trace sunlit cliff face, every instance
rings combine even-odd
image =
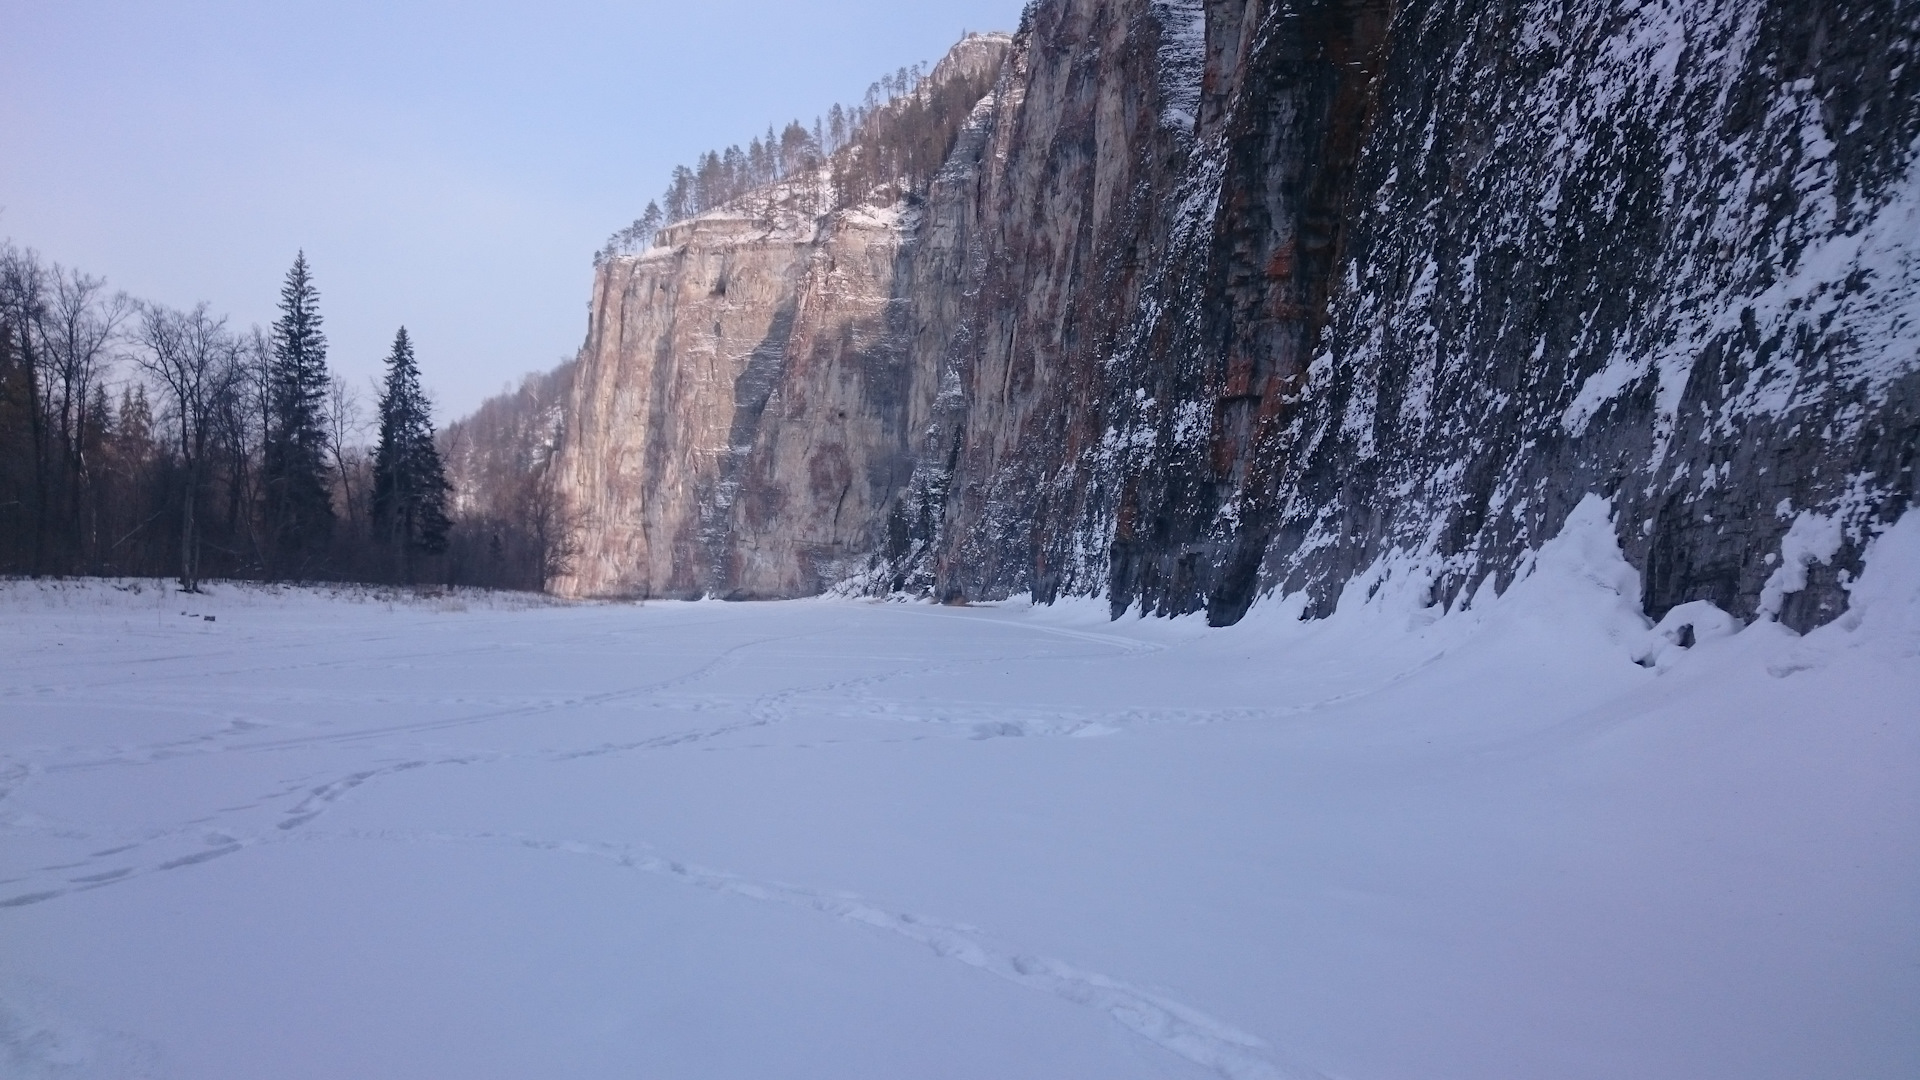
[[[570,595],[787,596],[813,594],[844,575],[839,566],[872,550],[876,506],[891,497],[889,467],[906,456],[904,336],[890,320],[897,261],[909,235],[898,214],[848,213],[819,223],[791,208],[804,197],[790,193],[776,215],[706,216],[670,230],[663,246],[636,258],[611,260],[597,275],[592,323],[560,475],[581,519],[582,551],[559,589]]]
[[[963,130],[952,168],[924,196],[880,198],[834,211],[829,168],[795,177],[662,231],[651,251],[605,262],[596,276],[592,318],[557,476],[578,521],[578,553],[557,588],[567,595],[777,597],[810,595],[865,569],[884,543],[888,519],[908,481],[936,387],[939,343],[915,317],[941,290],[961,287],[961,273],[937,265],[957,245],[950,204],[966,196],[991,104],[973,106],[980,119]],[[929,77],[928,84],[997,66],[1009,46],[1005,35],[966,38]]]

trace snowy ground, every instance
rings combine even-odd
[[[1634,615],[1632,578],[1589,513],[1505,597],[1441,619],[1408,603],[1405,573],[1328,623],[1296,624],[1278,602],[1231,631],[1157,620],[1107,623],[1093,607],[955,609],[846,601],[563,606],[498,599],[412,601],[217,586],[208,598],[90,584],[0,584],[0,1076],[234,1078],[1259,1078],[1909,1078],[1920,1074],[1920,514],[1878,542],[1849,619],[1801,639],[1769,623],[1715,638],[1711,612],[1693,612],[1699,644],[1682,651]]]

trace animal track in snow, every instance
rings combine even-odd
[[[722,894],[809,911],[883,931],[922,945],[938,955],[1033,990],[1102,1012],[1129,1031],[1228,1080],[1325,1080],[1323,1074],[1283,1060],[1265,1041],[1166,996],[1055,959],[1018,952],[994,942],[977,928],[914,914],[887,911],[853,894],[822,892],[780,882],[763,882],[644,852],[637,845],[554,840],[489,833],[380,833],[348,833],[353,838],[419,843],[505,845],[612,862],[629,869]]]

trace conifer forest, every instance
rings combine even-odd
[[[364,393],[328,370],[322,294],[304,254],[296,255],[280,291],[279,316],[269,328],[238,328],[203,304],[182,311],[116,293],[101,279],[10,244],[0,249],[0,574],[175,577],[190,591],[204,578],[466,585],[538,589],[562,561],[563,541],[539,481],[551,403],[520,408],[555,380],[537,376],[522,393],[491,402],[481,415],[438,432],[405,329],[399,329],[380,392]]]

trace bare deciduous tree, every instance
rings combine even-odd
[[[46,564],[46,537],[50,496],[50,457],[44,400],[45,361],[40,348],[47,307],[46,288],[47,271],[35,251],[17,249],[8,244],[0,247],[0,318],[9,330],[10,345],[16,350],[27,419],[31,479],[21,501],[30,500],[29,513],[31,521],[30,564],[34,573],[44,572]]]
[[[332,375],[329,388],[328,415],[331,455],[339,479],[350,528],[357,532],[359,526],[352,480],[352,463],[349,459],[365,435],[360,399],[356,390],[343,377]]]
[[[100,279],[44,261],[35,253],[0,240],[0,574],[178,574],[185,589],[204,589],[203,577],[260,578],[286,573],[285,550],[274,547],[275,528],[286,523],[274,502],[267,446],[289,400],[281,350],[261,329],[235,334],[204,305],[185,311],[138,304],[110,291]],[[450,583],[536,589],[568,562],[572,529],[545,478],[559,433],[559,399],[569,365],[483,407],[475,419],[454,425],[446,444],[460,463],[463,484],[442,551],[421,549],[420,574]],[[348,528],[330,529],[300,552],[300,573],[334,581],[391,578],[389,551],[370,526],[375,477],[365,415],[366,392],[320,381],[306,411],[319,426],[308,444],[317,449],[319,501]],[[308,374],[320,373],[317,332],[306,334],[315,360]]]
[[[67,500],[64,516],[74,530],[83,531],[82,499],[92,465],[87,454],[90,434],[98,431],[102,421],[89,407],[100,396],[95,393],[108,365],[120,330],[134,306],[123,293],[105,294],[104,280],[55,265],[49,274],[51,284],[44,318],[40,321],[40,352],[46,373],[43,379],[44,411],[58,430],[50,434],[58,441]],[[70,537],[75,555],[88,546],[81,534]]]
[[[174,425],[174,436],[184,478],[181,500],[181,586],[184,591],[197,593],[199,544],[196,515],[208,446],[213,434],[221,400],[235,388],[242,373],[241,353],[223,318],[211,318],[204,302],[186,313],[151,304],[143,308],[140,331],[141,351],[136,355],[140,367],[156,380],[166,397]]]

